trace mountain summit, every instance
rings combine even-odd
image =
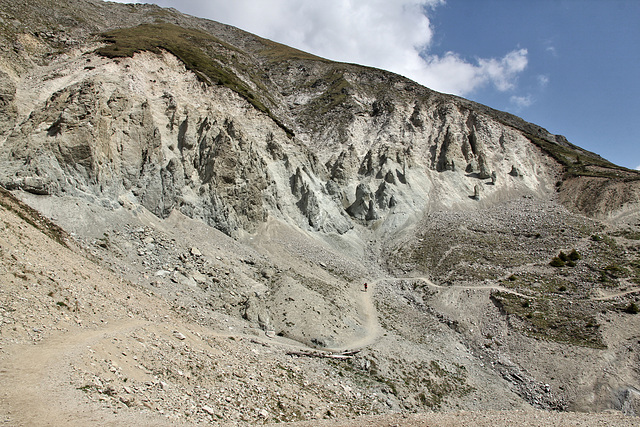
[[[0,323],[4,390],[2,414],[8,421],[42,425],[41,410],[24,407],[25,399],[55,408],[55,419],[79,423],[107,417],[115,423],[203,422],[272,422],[433,410],[531,410],[618,411],[637,416],[638,298],[640,291],[640,174],[617,166],[523,119],[458,97],[441,94],[387,71],[326,60],[224,25],[155,6],[106,3],[96,0],[0,1],[0,165],[3,287]],[[55,371],[42,387],[59,392],[38,394],[34,387],[48,376],[40,368]]]

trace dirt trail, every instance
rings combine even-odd
[[[355,296],[353,297],[359,299],[364,319],[365,319],[364,326],[367,334],[343,347],[327,349],[334,352],[340,352],[348,350],[355,350],[363,348],[374,343],[378,339],[381,334],[382,329],[378,321],[378,317],[373,298],[375,294],[375,286],[379,283],[385,281],[412,280],[418,280],[424,282],[427,286],[440,289],[490,290],[494,290],[503,292],[526,298],[531,298],[531,296],[520,293],[516,291],[498,286],[442,286],[434,283],[426,277],[396,278],[385,277],[372,281],[368,282],[368,290],[364,291],[361,284],[358,284],[354,292],[360,293],[359,297]]]
[[[120,415],[117,420],[115,415],[107,416],[105,411],[93,411],[83,402],[82,391],[70,388],[68,382],[73,361],[77,361],[82,352],[86,352],[88,346],[112,336],[130,332],[150,323],[138,320],[127,319],[99,329],[81,330],[73,330],[48,339],[36,345],[19,345],[11,347],[9,355],[2,363],[0,374],[0,382],[2,391],[2,405],[5,409],[5,413],[10,414],[12,425],[27,426],[37,425],[50,426],[121,425],[124,421]],[[163,419],[159,418],[153,422],[157,425],[163,425]]]
[[[380,279],[375,282],[377,283],[383,281],[415,280],[424,282],[428,286],[433,288],[442,289],[453,289],[476,290],[494,290],[507,293],[521,297],[526,298],[534,298],[531,296],[527,295],[517,292],[517,291],[499,286],[466,286],[456,285],[446,286],[438,285],[432,282],[429,278],[423,277],[417,276],[419,277],[407,277],[385,278]]]
[[[381,334],[382,330],[378,321],[378,317],[373,298],[375,294],[375,286],[379,283],[385,281],[412,280],[418,280],[424,282],[427,286],[440,289],[453,289],[484,290],[495,290],[519,296],[525,298],[531,298],[531,297],[513,290],[497,286],[445,286],[437,285],[429,279],[425,277],[397,278],[391,278],[387,277],[368,282],[368,288],[366,292],[363,288],[361,284],[356,284],[352,289],[352,293],[355,299],[359,300],[364,320],[363,328],[367,331],[362,337],[351,342],[347,345],[335,348],[328,348],[324,350],[335,352],[343,352],[349,350],[357,350],[368,346],[372,344],[378,339]]]
[[[352,293],[359,303],[364,321],[363,326],[366,332],[362,337],[349,343],[350,344],[340,347],[327,349],[328,351],[337,352],[342,352],[350,350],[359,350],[372,344],[378,339],[381,334],[382,329],[378,321],[378,317],[373,298],[375,294],[375,285],[378,281],[368,282],[368,289],[365,291],[362,284],[355,284],[352,288]]]
[[[380,279],[383,280],[419,280],[425,282],[430,287],[442,289],[463,289],[474,290],[478,289],[485,290],[494,290],[518,296],[524,298],[537,298],[534,296],[523,294],[512,289],[506,288],[499,286],[459,286],[461,285],[444,286],[438,285],[434,283],[429,279],[425,277],[414,277],[410,278],[396,278]],[[592,301],[604,301],[635,293],[640,293],[640,288],[634,288],[625,291],[596,297],[588,298]]]
[[[603,301],[610,300],[623,296],[635,293],[640,293],[640,288],[635,288],[626,291],[595,297],[590,298],[590,300],[595,301]]]

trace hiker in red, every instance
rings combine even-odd
[[[366,283],[364,283],[364,291],[366,292],[368,288],[368,284]]]

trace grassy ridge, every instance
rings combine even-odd
[[[640,175],[636,171],[632,171],[619,166],[615,165],[608,161],[600,158],[584,154],[577,150],[547,141],[532,135],[528,135],[529,140],[536,145],[565,167],[566,177],[576,177],[580,176],[610,178],[621,178],[630,181],[640,180]]]
[[[265,48],[259,52],[263,56],[274,62],[285,60],[306,60],[321,61],[326,63],[330,63],[333,61],[328,60],[306,52],[263,38],[258,38]]]
[[[114,30],[103,34],[103,40],[109,44],[97,50],[97,53],[108,58],[131,57],[136,53],[146,51],[159,53],[164,50],[174,55],[184,63],[186,68],[196,74],[200,80],[210,85],[221,85],[234,91],[257,109],[265,113],[292,138],[293,132],[286,127],[256,95],[248,85],[240,79],[228,64],[239,65],[235,63],[235,58],[243,53],[236,48],[200,30],[183,28],[169,23],[157,23],[153,24],[145,24],[134,27]],[[260,83],[256,82],[256,86],[261,87]],[[222,55],[225,51],[229,56]]]

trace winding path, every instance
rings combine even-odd
[[[362,291],[362,288],[358,285],[361,295],[360,299],[362,312],[365,320],[364,325],[366,332],[363,336],[347,345],[337,348],[326,349],[324,350],[335,352],[342,352],[348,350],[358,350],[366,347],[372,344],[381,336],[382,332],[372,295],[376,285],[382,282],[389,281],[391,282],[403,280],[412,281],[420,281],[424,283],[429,287],[439,289],[479,290],[498,291],[517,296],[522,298],[533,299],[537,296],[527,295],[519,292],[515,290],[499,286],[492,285],[476,286],[466,286],[458,285],[444,286],[433,283],[428,277],[384,277],[368,282],[370,289],[366,292]],[[618,297],[640,292],[640,288],[635,288],[626,291],[605,296],[588,298],[589,300],[598,301],[612,300]]]
[[[347,345],[335,348],[327,348],[323,350],[338,353],[348,351],[359,350],[372,344],[382,335],[382,329],[378,320],[378,316],[373,297],[375,286],[380,280],[368,282],[368,289],[366,292],[360,284],[352,286],[352,294],[359,293],[359,296],[355,295],[360,302],[360,307],[363,319],[363,326],[365,333],[363,336],[351,342]]]
[[[595,301],[603,301],[610,300],[623,296],[635,293],[640,293],[640,288],[635,288],[626,291],[607,295],[602,296],[598,297],[594,297],[590,298],[590,300]]]

